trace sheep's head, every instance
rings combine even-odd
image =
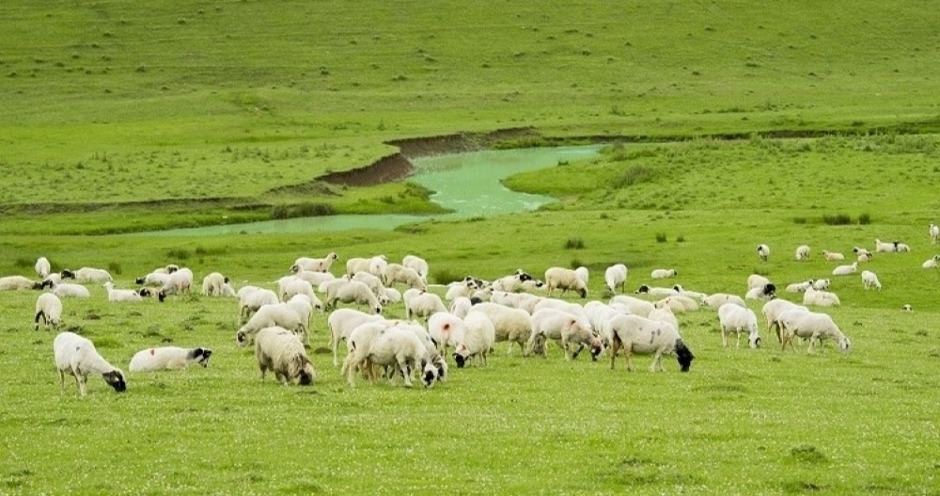
[[[694,356],[687,346],[683,343],[681,339],[676,340],[676,354],[679,365],[682,372],[688,372],[690,368]]]
[[[135,279],[135,284],[140,285],[144,284],[146,282],[146,278],[144,277],[139,277]]]
[[[761,339],[756,333],[750,336],[749,337],[749,344],[750,348],[755,349],[760,347]]]
[[[195,362],[203,366],[204,368],[208,366],[209,359],[213,353],[211,349],[205,348],[196,348],[190,351],[189,358]]]
[[[591,345],[591,353],[592,361],[597,361],[599,356],[602,352],[604,348],[601,339],[595,336],[592,340]]]
[[[644,284],[644,285],[639,286],[635,293],[638,294],[649,293],[649,286]]]
[[[438,369],[428,360],[422,360],[422,366],[423,370],[422,377],[422,381],[425,388],[429,388],[433,386],[436,381],[438,377]]]
[[[74,279],[75,277],[74,273],[71,270],[65,269],[61,271],[60,276],[64,279]]]
[[[124,392],[126,389],[126,383],[124,375],[122,371],[118,369],[111,370],[113,371],[102,374],[103,378],[110,386],[114,388],[116,392]]]
[[[840,350],[844,352],[848,352],[850,348],[851,344],[849,339],[847,337],[843,336],[839,339],[839,344]]]
[[[247,345],[249,341],[249,337],[247,332],[243,330],[239,330],[236,334],[236,341],[239,347],[243,347]]]
[[[299,385],[304,386],[313,384],[315,377],[315,372],[313,367],[311,363],[307,361],[298,373],[297,381]]]
[[[466,347],[462,345],[460,345],[453,354],[453,357],[456,363],[458,368],[464,368],[469,361],[469,353]]]
[[[582,288],[578,290],[578,292],[581,297],[582,298],[586,298],[588,293],[588,292],[587,288]]]

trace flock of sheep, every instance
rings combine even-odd
[[[204,277],[202,288],[203,295],[238,299],[240,327],[234,337],[239,346],[253,345],[262,381],[269,370],[281,383],[313,384],[316,374],[308,354],[311,315],[316,311],[329,313],[327,320],[334,366],[340,366],[339,347],[345,342],[347,352],[340,373],[351,386],[358,375],[374,380],[381,374],[393,382],[399,375],[409,388],[416,374],[426,388],[447,379],[448,357],[459,367],[472,363],[484,366],[496,342],[507,342],[510,355],[517,344],[523,356],[545,355],[548,340],[555,341],[569,361],[587,349],[594,360],[606,352],[613,370],[618,355],[624,355],[628,370],[633,370],[632,354],[653,355],[649,371],[663,371],[662,355],[675,355],[681,371],[688,371],[695,356],[682,340],[678,315],[708,307],[716,309],[724,347],[728,346],[728,336],[734,332],[738,344],[743,333],[752,349],[761,345],[757,316],[744,300],[766,300],[760,312],[783,350],[798,338],[808,340],[810,350],[827,338],[847,352],[852,344],[829,315],[809,308],[841,305],[838,295],[829,291],[831,279],[804,280],[786,285],[786,293],[803,293],[802,305],[777,297],[777,285],[757,273],[748,277],[744,297],[728,293],[705,293],[688,290],[677,284],[665,287],[641,285],[634,296],[624,294],[629,270],[623,263],[607,267],[604,276],[606,291],[613,295],[608,301],[591,300],[583,305],[553,297],[569,291],[587,299],[589,269],[548,268],[541,282],[521,269],[491,282],[469,276],[432,291],[427,281],[430,268],[426,260],[409,254],[400,263],[390,263],[384,255],[347,259],[344,273],[338,277],[330,271],[338,255],[332,252],[321,258],[298,258],[273,289],[245,285],[236,291],[229,279],[216,271]],[[33,327],[59,328],[65,298],[89,298],[87,282],[104,285],[110,302],[131,302],[189,292],[193,285],[193,271],[170,264],[137,279],[140,289],[115,289],[111,276],[104,269],[84,268],[53,273],[49,261],[41,256],[35,266],[39,282],[22,276],[0,277],[0,290],[49,289],[37,298]],[[85,396],[87,375],[97,374],[118,392],[127,389],[126,374],[103,358],[89,340],[71,332],[62,332],[53,340],[54,356],[63,392],[67,374],[75,378],[80,394]],[[194,363],[206,367],[213,350],[205,347],[184,348],[166,346],[141,350],[130,360],[131,373],[182,369]],[[853,248],[854,262],[834,267],[832,277],[849,276],[875,256],[865,248]],[[875,253],[911,251],[905,243],[875,240]],[[863,288],[880,290],[882,285],[873,271],[861,271]],[[659,281],[679,275],[675,269],[654,269],[649,276]],[[386,307],[402,302],[405,318],[391,319]],[[812,249],[803,244],[795,250],[796,261],[807,260]],[[763,243],[756,248],[760,260],[769,260],[770,248]],[[822,251],[826,261],[845,261],[844,254]],[[938,267],[940,254],[921,264],[926,270]],[[930,224],[931,243],[937,244],[938,226]]]

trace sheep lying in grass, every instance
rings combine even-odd
[[[487,316],[480,313],[470,313],[463,322],[463,327],[455,330],[452,334],[453,340],[455,344],[453,357],[458,367],[463,368],[475,356],[484,367],[487,363],[487,356],[491,351],[495,341],[495,328]]]
[[[37,259],[37,260],[34,266],[37,275],[40,279],[44,279],[51,274],[51,265],[49,261],[46,257],[42,256]]]
[[[760,346],[760,339],[756,315],[750,308],[744,308],[732,303],[727,303],[718,308],[718,313],[719,321],[722,333],[722,339],[723,347],[727,348],[728,344],[727,339],[728,334],[735,333],[736,337],[736,348],[740,348],[740,337],[741,333],[748,333],[748,343],[751,348],[756,348]]]
[[[106,383],[112,387],[118,392],[124,392],[126,388],[126,382],[124,372],[110,364],[99,354],[90,340],[71,332],[64,332],[57,335],[53,342],[54,360],[60,376],[60,389],[64,394],[65,388],[65,376],[67,372],[74,376],[79,389],[80,396],[86,396],[87,376],[92,373],[101,374]]]
[[[505,276],[493,281],[492,285],[493,291],[514,292],[522,288],[523,283],[532,279],[531,275],[525,273],[522,269],[518,269],[515,273]]]
[[[293,383],[301,385],[309,385],[314,382],[316,374],[312,363],[306,353],[303,344],[297,336],[289,330],[278,327],[269,327],[259,330],[255,340],[255,356],[260,372],[260,380],[264,380],[266,372],[270,370],[274,373],[277,380],[286,385]]]
[[[803,305],[822,306],[840,306],[841,302],[839,298],[835,293],[820,290],[816,290],[810,286],[804,294],[803,301]]]
[[[143,300],[142,296],[135,290],[123,289],[115,289],[113,283],[107,281],[104,285],[108,295],[108,301],[113,302],[138,302]]]
[[[758,256],[761,260],[765,262],[769,260],[770,250],[769,246],[765,244],[760,244],[757,248],[757,252]]]
[[[784,337],[782,347],[784,348],[789,343],[793,349],[792,340],[793,336],[809,339],[809,346],[808,351],[812,351],[817,342],[821,344],[823,339],[830,339],[836,342],[842,352],[847,352],[851,345],[849,340],[842,332],[829,315],[815,312],[803,312],[784,323],[782,333]]]
[[[889,253],[897,251],[897,242],[883,242],[879,239],[875,239],[875,252],[882,253]]]
[[[874,289],[881,290],[882,286],[877,276],[874,272],[868,270],[864,270],[861,274],[864,289]]]
[[[830,288],[831,284],[831,279],[817,279],[812,281],[811,288],[817,290],[826,290]]]
[[[61,323],[61,318],[63,306],[61,301],[54,293],[43,293],[38,297],[35,307],[34,330],[38,330],[39,326],[39,321],[43,319],[43,324],[45,328],[58,328]]]
[[[840,265],[833,269],[832,275],[839,276],[850,275],[857,272],[858,266],[858,262],[853,262],[852,264],[846,265]]]
[[[841,261],[845,258],[843,254],[838,252],[831,252],[824,250],[823,253],[825,260],[830,261]]]
[[[129,372],[149,372],[165,370],[182,370],[193,364],[198,364],[205,368],[208,364],[209,359],[213,353],[211,349],[202,347],[192,348],[186,348],[167,346],[165,347],[147,348],[136,353],[132,358],[129,365]]]
[[[82,267],[74,272],[74,278],[77,282],[84,283],[90,282],[103,284],[108,282],[112,282],[113,278],[107,270],[87,267]]]
[[[922,269],[928,269],[937,268],[940,264],[940,255],[936,255],[931,258],[925,261],[922,265]]]
[[[628,275],[628,269],[625,264],[620,264],[616,264],[609,267],[605,271],[605,283],[607,287],[612,293],[616,293],[618,287],[623,294]]]
[[[808,260],[810,254],[811,248],[807,245],[801,245],[796,248],[795,253],[795,260],[800,261]]]
[[[355,386],[355,374],[358,369],[367,363],[379,366],[396,366],[403,378],[405,387],[412,387],[412,369],[421,370],[423,384],[427,388],[433,386],[438,377],[438,370],[431,361],[431,357],[426,347],[415,333],[408,329],[395,326],[380,332],[376,335],[361,327],[353,331],[348,340],[349,353],[343,364],[342,372],[346,375],[349,386]],[[390,374],[389,381],[394,380],[394,374]]]
[[[37,290],[42,288],[42,282],[33,281],[23,276],[5,276],[0,278],[0,291],[29,290],[37,289]]]
[[[291,272],[307,271],[320,272],[328,272],[333,262],[338,259],[338,254],[331,252],[322,258],[301,257],[295,260],[295,261],[290,268]]]
[[[663,322],[651,320],[634,315],[618,315],[611,319],[610,326],[612,334],[612,343],[610,353],[610,366],[613,371],[619,349],[623,348],[625,353],[628,371],[633,371],[632,354],[653,354],[654,358],[649,368],[650,372],[663,371],[662,354],[675,354],[682,372],[688,372],[694,356],[682,340],[677,330],[670,324]]]
[[[546,270],[544,278],[547,286],[547,291],[550,296],[554,289],[561,289],[563,293],[569,290],[577,292],[582,298],[586,297],[588,292],[586,284],[576,272],[572,270],[560,267],[552,267]]]
[[[766,299],[773,299],[776,295],[776,289],[775,285],[771,283],[761,287],[755,287],[748,290],[745,296],[745,300]]]
[[[636,294],[647,294],[652,296],[661,297],[665,296],[678,295],[678,291],[673,288],[659,287],[652,287],[648,285],[644,284],[639,286],[635,293]]]
[[[91,295],[87,287],[80,284],[58,282],[48,279],[42,283],[44,288],[48,287],[51,288],[52,292],[61,298],[71,297],[82,298],[89,298]]]
[[[747,279],[747,288],[751,289],[760,287],[761,288],[771,283],[771,281],[767,278],[758,274],[750,274]]]
[[[715,293],[705,297],[703,300],[703,304],[712,308],[719,308],[726,303],[733,303],[746,308],[746,305],[744,301],[740,296],[723,293]]]
[[[509,341],[508,354],[512,354],[513,343],[517,343],[522,353],[525,354],[525,347],[531,332],[531,316],[526,310],[511,308],[489,302],[484,302],[473,306],[468,314],[475,312],[481,312],[487,316],[494,325],[496,342]]]
[[[338,355],[338,347],[340,342],[345,342],[352,331],[358,326],[368,322],[385,321],[383,316],[375,314],[362,312],[356,309],[344,308],[340,308],[332,311],[327,319],[328,327],[331,334],[330,346],[333,354],[333,362],[334,366],[339,366]]]
[[[811,287],[813,283],[813,280],[807,280],[802,282],[789,284],[784,291],[791,293],[801,293],[805,292],[807,288]]]
[[[532,331],[527,342],[528,353],[544,354],[544,344],[549,339],[556,341],[564,351],[565,360],[570,360],[577,357],[581,350],[588,346],[591,351],[592,359],[596,360],[603,348],[601,340],[593,334],[589,324],[585,325],[580,317],[565,311],[547,307],[538,309],[531,315],[531,323]],[[572,353],[569,345],[577,345],[578,349]],[[539,349],[543,353],[538,353]]]
[[[673,289],[677,291],[680,296],[684,296],[692,299],[698,302],[702,302],[702,300],[708,295],[704,293],[688,290],[687,290],[681,285],[677,284],[673,286]]]
[[[664,279],[674,277],[678,275],[677,270],[673,269],[653,269],[650,276],[653,279]]]

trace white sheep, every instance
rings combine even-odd
[[[545,285],[543,281],[538,279],[531,279],[522,282],[521,286],[521,290],[526,292],[533,293],[539,291],[543,291],[546,289]]]
[[[748,290],[745,296],[745,300],[768,299],[774,298],[776,294],[776,288],[774,284],[768,284],[764,286],[752,288]]]
[[[42,282],[33,281],[23,276],[14,275],[16,276],[8,276],[0,277],[0,291],[17,290],[21,290],[42,289]]]
[[[129,363],[129,372],[151,372],[165,370],[182,370],[193,364],[199,364],[204,368],[208,366],[208,361],[212,354],[212,350],[204,347],[188,348],[167,346],[163,347],[149,348],[136,352]]]
[[[811,287],[816,290],[828,290],[831,286],[831,279],[818,279],[812,281]]]
[[[472,308],[473,304],[470,298],[461,296],[454,299],[451,303],[449,310],[450,313],[461,319],[465,317],[470,310]]]
[[[436,344],[436,351],[443,356],[446,356],[448,347],[455,346],[456,342],[455,336],[466,331],[464,319],[448,312],[436,312],[428,318],[428,325],[427,329],[431,338]],[[462,366],[458,362],[458,367]]]
[[[606,304],[598,301],[592,301],[584,304],[584,310],[587,315],[592,328],[605,346],[609,346],[612,337],[609,326],[609,322],[612,317],[616,315],[627,315],[631,313],[627,306],[617,303]]]
[[[61,323],[62,310],[63,308],[61,300],[54,293],[43,293],[38,297],[35,307],[34,330],[38,330],[40,318],[45,328],[57,328]]]
[[[605,270],[605,282],[607,287],[612,293],[616,293],[616,289],[619,288],[621,293],[623,293],[628,276],[628,269],[625,264],[619,263],[621,264],[616,264],[609,267]]]
[[[414,288],[406,290],[403,294],[403,300],[407,319],[420,318],[428,319],[432,315],[439,312],[447,312],[447,308],[441,299],[437,294]]]
[[[875,239],[875,252],[882,252],[886,253],[891,252],[896,252],[897,250],[896,246],[897,242],[883,242],[879,239]]]
[[[510,292],[514,292],[522,288],[524,282],[532,279],[531,275],[525,273],[522,269],[518,269],[515,273],[502,277],[494,281],[491,286],[494,291]]]
[[[589,283],[589,269],[583,266],[580,266],[573,270],[577,276],[583,281],[585,287],[587,287]]]
[[[157,270],[136,279],[135,283],[139,285],[154,286],[162,286],[166,284],[171,274],[164,269],[157,269]]]
[[[302,270],[293,274],[293,277],[304,280],[310,283],[312,287],[316,288],[323,282],[336,279],[336,276],[329,272],[319,272]]]
[[[932,223],[929,225],[928,232],[931,240],[931,244],[936,244],[940,238],[940,227]]]
[[[489,302],[485,302],[472,306],[470,313],[481,312],[487,316],[494,325],[496,342],[509,341],[508,354],[512,353],[513,343],[517,343],[522,353],[525,354],[525,347],[531,332],[531,315],[525,310],[507,307]]]
[[[284,384],[296,383],[300,385],[309,385],[314,382],[316,374],[312,363],[307,355],[303,344],[297,336],[287,329],[276,327],[268,327],[258,331],[255,343],[255,356],[260,372],[260,379],[264,380],[266,371],[270,370],[274,373],[277,380]]]
[[[422,370],[422,381],[425,387],[429,388],[437,381],[438,371],[432,362],[429,352],[418,336],[410,329],[393,326],[375,335],[368,335],[362,332],[363,327],[357,328],[350,336],[348,340],[349,353],[343,364],[342,372],[346,375],[349,386],[355,386],[355,372],[368,362],[380,366],[395,366],[400,371],[406,387],[412,387],[412,369]],[[394,374],[389,374],[389,380],[394,380]]]
[[[561,289],[563,293],[570,290],[577,292],[582,298],[586,297],[588,292],[587,287],[582,279],[573,270],[560,267],[552,267],[546,270],[544,279],[547,285],[547,292],[550,296],[554,289]]]
[[[427,261],[415,255],[407,255],[403,257],[402,266],[410,268],[417,272],[422,279],[426,280],[429,274],[429,265]]]
[[[463,322],[463,329],[456,329],[453,334],[453,339],[455,343],[453,356],[458,368],[463,368],[472,358],[477,357],[480,364],[487,365],[487,356],[491,351],[495,342],[495,327],[487,316],[481,313],[470,313]]]
[[[841,304],[840,300],[836,294],[831,292],[821,290],[817,290],[811,287],[804,293],[803,301],[803,305],[822,306],[840,306]]]
[[[665,296],[678,295],[679,293],[676,289],[672,288],[660,287],[653,287],[643,284],[636,290],[635,294],[648,294],[652,296],[662,297]]]
[[[381,321],[391,325],[383,316],[372,313],[366,313],[355,309],[347,308],[339,308],[330,313],[327,319],[328,326],[331,336],[330,341],[330,345],[333,356],[333,362],[334,366],[339,366],[338,355],[338,347],[340,342],[345,343],[352,331],[357,327],[365,323]]]
[[[179,294],[188,292],[191,288],[194,278],[193,272],[188,268],[181,268],[171,274],[164,285],[160,289],[159,294],[162,295],[161,302],[165,296],[171,294]]]
[[[805,292],[807,288],[813,285],[814,280],[807,280],[802,282],[789,284],[786,288],[786,292],[793,293],[801,293]]]
[[[763,276],[756,274],[750,274],[747,279],[747,289],[758,288],[762,288],[771,283],[769,279]]]
[[[293,276],[289,276],[280,279],[278,285],[279,300],[285,302],[297,295],[304,295],[308,300],[312,307],[320,311],[324,311],[324,305],[316,295],[310,282]]]
[[[288,302],[262,305],[236,333],[236,340],[240,347],[248,344],[253,336],[262,329],[275,326],[288,329],[302,337],[306,341],[308,330],[309,316],[311,305],[304,295],[297,295]]]
[[[701,302],[707,295],[707,294],[700,292],[693,291],[684,289],[684,287],[678,284],[677,284],[672,287],[682,296],[685,296],[694,300]]]
[[[664,279],[677,276],[678,275],[677,270],[673,269],[653,269],[650,276],[653,279]]]
[[[769,301],[764,304],[761,311],[767,322],[768,328],[768,332],[774,332],[778,339],[778,342],[782,343],[782,338],[780,326],[778,320],[779,316],[785,311],[793,309],[797,309],[808,312],[810,310],[804,306],[801,306],[787,300],[777,298]]]
[[[61,298],[71,297],[82,298],[89,298],[91,295],[87,287],[80,284],[68,283],[54,283],[48,280],[43,284],[49,286],[54,294]]]
[[[35,271],[40,279],[43,279],[50,275],[51,271],[51,265],[49,261],[46,257],[42,256],[37,259],[37,260],[34,266]]]
[[[764,244],[760,244],[757,248],[757,253],[759,257],[762,261],[768,261],[770,253],[770,249],[768,245]]]
[[[858,262],[854,262],[849,265],[840,265],[834,268],[831,275],[838,276],[850,275],[857,272],[858,266]]]
[[[295,260],[295,261],[290,268],[291,272],[298,272],[303,270],[317,272],[328,272],[333,262],[338,259],[338,254],[331,252],[322,258],[301,257]]]
[[[808,245],[801,245],[796,248],[795,253],[795,260],[800,261],[807,260],[809,257],[811,249]]]
[[[357,281],[339,279],[325,283],[325,307],[329,309],[335,309],[338,303],[353,303],[359,305],[367,305],[370,310],[376,313],[381,313],[382,306],[370,288],[364,283]]]
[[[692,298],[681,294],[675,294],[662,299],[657,302],[669,307],[675,312],[682,313],[695,311],[699,310],[700,307],[698,302]]]
[[[861,276],[864,289],[876,289],[881,290],[882,286],[877,276],[874,272],[867,270],[861,272]]]
[[[206,296],[223,296],[223,287],[230,282],[229,278],[218,272],[212,272],[204,277],[202,284],[202,294]]]
[[[722,333],[722,342],[725,349],[728,346],[727,335],[734,332],[736,336],[736,347],[740,346],[740,334],[746,332],[748,335],[748,343],[751,348],[756,348],[760,346],[760,339],[756,315],[750,308],[744,308],[732,303],[727,303],[718,308],[718,315]]]
[[[662,354],[675,354],[682,372],[688,372],[694,356],[684,343],[677,330],[669,323],[647,319],[636,315],[618,315],[611,318],[610,325],[612,336],[612,343],[610,353],[610,369],[614,370],[615,360],[620,348],[624,349],[628,370],[633,372],[632,354],[653,354],[654,358],[649,368],[650,372],[663,371]]]
[[[143,300],[143,298],[136,290],[124,289],[115,289],[113,282],[108,282],[103,285],[107,292],[108,296],[108,301],[113,302],[138,302]]]
[[[823,253],[825,260],[830,261],[842,261],[845,259],[844,254],[837,252],[831,252],[824,250]]]
[[[103,284],[114,280],[108,271],[104,269],[85,267],[83,267],[74,272],[74,277],[77,282],[86,282],[100,283]]]
[[[564,351],[565,359],[570,360],[577,357],[581,350],[588,346],[595,361],[603,348],[600,338],[594,335],[589,324],[585,326],[579,316],[563,310],[547,307],[538,309],[531,315],[531,325],[532,331],[527,342],[527,347],[530,354],[541,350],[544,356],[544,345],[547,339],[556,340]],[[569,345],[578,345],[578,349],[572,353]]]
[[[609,300],[609,305],[617,304],[625,306],[631,314],[647,317],[654,308],[654,304],[648,301],[637,298],[627,295],[616,295]]]
[[[452,301],[456,298],[461,297],[469,297],[476,291],[480,289],[480,287],[474,279],[468,277],[463,280],[449,283],[446,290],[445,297],[446,301]]]
[[[394,304],[402,301],[402,293],[394,288],[382,288],[382,295],[377,295],[380,302],[387,302],[387,304]]]
[[[678,330],[679,328],[679,321],[669,306],[665,305],[661,306],[654,306],[654,310],[650,312],[647,318],[650,320],[659,321],[668,323]]]
[[[913,312],[913,310],[912,305],[908,304],[904,304],[901,309],[902,311],[907,312]]]
[[[401,283],[410,288],[415,288],[425,290],[427,289],[427,284],[423,277],[416,271],[410,267],[406,267],[400,264],[390,263],[386,265],[383,277],[384,285],[391,286],[396,283]]]
[[[910,248],[907,244],[899,242],[895,242],[895,251],[898,252],[910,252]]]
[[[922,265],[922,269],[931,269],[940,266],[940,255],[936,255],[931,258],[925,261]]]
[[[579,304],[555,298],[542,298],[534,307],[531,315],[543,308],[551,308],[564,311],[576,316],[582,326],[589,330],[593,331],[589,318],[583,306]]]
[[[114,367],[99,354],[90,340],[71,332],[64,332],[57,335],[53,342],[54,360],[60,376],[60,389],[64,394],[65,388],[65,376],[67,372],[74,376],[81,396],[86,396],[87,376],[92,373],[101,374],[106,383],[112,387],[118,392],[124,392],[126,388],[125,374],[119,369]]]
[[[809,339],[809,346],[808,351],[812,351],[817,341],[821,344],[822,339],[831,339],[836,342],[842,352],[847,352],[851,345],[850,341],[843,333],[828,314],[813,312],[803,312],[784,323],[782,332],[784,336],[783,347],[788,343],[793,347],[792,340],[794,336]]]
[[[726,303],[733,303],[745,308],[747,307],[744,301],[740,296],[723,293],[714,293],[703,298],[703,304],[712,308],[719,308]]]
[[[239,298],[239,322],[242,323],[250,319],[255,312],[263,305],[275,304],[279,302],[278,296],[274,291],[254,286],[245,286],[240,288],[237,294]]]

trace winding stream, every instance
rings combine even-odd
[[[559,161],[574,161],[590,158],[597,155],[600,145],[588,146],[477,151],[419,158],[412,161],[418,171],[408,179],[435,192],[430,200],[454,212],[446,214],[420,216],[393,214],[367,215],[343,215],[312,217],[168,230],[140,234],[176,236],[205,236],[247,233],[298,233],[363,229],[391,230],[403,224],[426,221],[432,219],[453,219],[486,216],[533,210],[552,201],[551,197],[511,191],[500,183],[502,179],[518,173],[555,166]]]

